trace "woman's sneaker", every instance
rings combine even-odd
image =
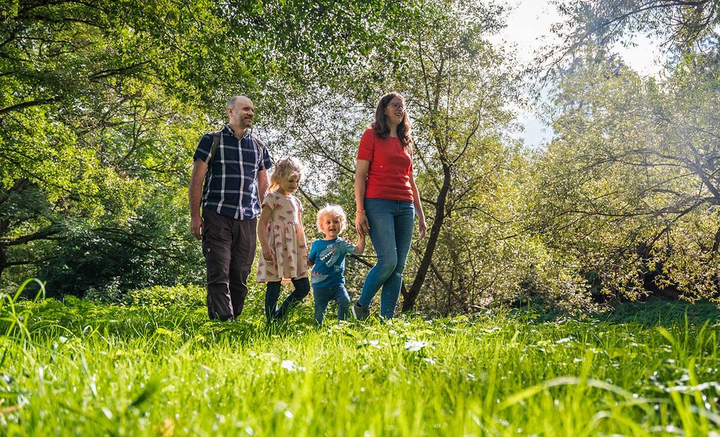
[[[358,320],[364,320],[368,318],[370,314],[369,308],[368,307],[364,307],[360,305],[356,302],[351,308],[352,313],[354,317]]]

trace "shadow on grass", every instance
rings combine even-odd
[[[660,326],[665,327],[689,324],[699,326],[708,322],[712,324],[720,320],[720,309],[717,304],[706,300],[699,301],[692,303],[686,301],[655,298],[642,301],[617,303],[601,311],[586,313],[571,313],[545,307],[513,308],[506,314],[510,317],[514,317],[530,323],[553,323],[566,320],[576,320],[580,322],[594,321],[615,324],[634,323],[648,327]]]
[[[196,339],[216,343],[242,344],[259,339],[296,337],[318,329],[313,319],[312,301],[307,300],[291,312],[286,319],[275,323],[267,324],[264,315],[264,303],[260,293],[249,298],[243,314],[238,320],[225,322],[209,321],[205,307],[197,303],[181,305],[174,301],[152,306],[101,304],[87,300],[68,297],[63,301],[48,299],[40,301],[17,301],[17,297],[8,298],[0,310],[0,331],[10,335],[15,331],[21,330],[37,338],[56,338],[69,335],[84,336],[92,332],[125,340],[156,337],[180,342]],[[712,324],[720,319],[720,310],[716,304],[708,301],[689,302],[651,299],[640,302],[625,302],[598,313],[569,314],[538,307],[520,308],[488,312],[484,316],[504,318],[516,318],[527,323],[550,323],[570,320],[616,324],[633,323],[648,327],[661,326],[665,327],[686,325],[700,326],[708,322]]]
[[[647,326],[664,326],[683,325],[687,322],[692,325],[702,325],[709,321],[712,324],[720,319],[720,310],[717,303],[706,301],[700,301],[693,303],[679,300],[673,301],[662,299],[651,299],[643,302],[627,302],[616,305],[611,311],[593,315],[597,319],[613,323],[636,323]]]

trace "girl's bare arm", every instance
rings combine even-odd
[[[258,227],[257,231],[261,246],[263,258],[268,261],[274,259],[274,250],[271,246],[268,240],[267,228],[272,212],[271,208],[267,205],[263,205],[261,214],[258,221]]]

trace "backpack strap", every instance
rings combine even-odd
[[[252,135],[252,140],[254,144],[256,144],[259,150],[260,158],[260,165],[259,170],[266,170],[264,162],[264,151],[265,147],[263,142],[259,139],[256,136]]]
[[[213,142],[210,151],[210,158],[208,162],[208,167],[210,168],[215,158],[216,153],[219,145],[221,135],[221,131],[217,131],[212,133],[213,137]]]

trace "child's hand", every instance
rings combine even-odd
[[[364,251],[365,245],[365,235],[359,234],[358,235],[358,242],[353,253],[355,255],[362,255]]]
[[[274,251],[272,248],[268,247],[263,247],[262,252],[263,258],[267,261],[271,261],[274,259],[275,255]]]

